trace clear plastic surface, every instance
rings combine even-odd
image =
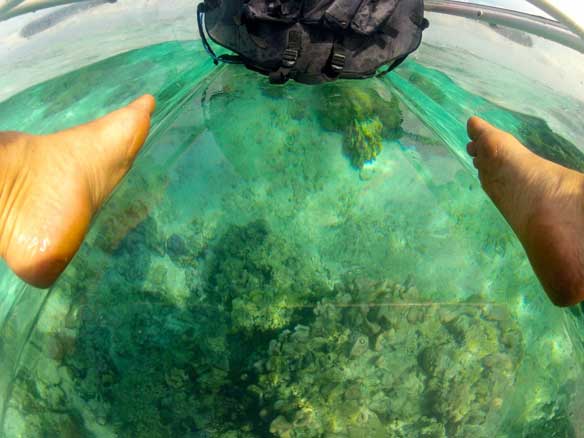
[[[583,374],[581,309],[557,309],[547,300],[510,228],[483,192],[465,152],[465,119],[476,113],[514,134],[541,156],[584,171],[583,128],[576,120],[583,110],[582,55],[537,38],[514,35],[463,19],[430,15],[432,24],[419,51],[387,78],[310,87],[292,83],[275,88],[263,77],[236,66],[214,67],[197,41],[171,41],[176,30],[162,27],[158,36],[143,33],[112,48],[98,42],[99,29],[87,34],[85,58],[75,52],[55,54],[65,61],[49,69],[22,45],[23,72],[32,69],[39,79],[34,86],[16,78],[0,107],[0,130],[16,129],[38,133],[50,132],[95,118],[148,91],[158,100],[151,136],[131,172],[99,214],[81,250],[57,284],[48,292],[25,287],[5,269],[0,307],[0,431],[6,436],[259,437],[580,436]]]

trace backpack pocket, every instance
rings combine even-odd
[[[302,17],[302,21],[308,23],[315,23],[320,22],[326,11],[335,0],[304,0],[303,5]]]
[[[249,0],[243,7],[243,16],[248,20],[255,21],[253,20],[267,21],[279,23],[289,24],[297,22],[300,16],[302,8],[302,0]]]
[[[398,0],[365,0],[362,1],[351,22],[351,28],[354,32],[365,35],[370,35],[381,30],[383,24],[395,10],[397,5]]]
[[[368,0],[336,0],[327,8],[324,14],[324,19],[328,26],[334,29],[348,29],[359,8]]]

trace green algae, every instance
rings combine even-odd
[[[360,170],[366,163],[372,162],[382,150],[382,134],[383,126],[377,117],[376,119],[358,122],[354,121],[349,130],[344,142],[344,151],[351,161],[352,166]]]

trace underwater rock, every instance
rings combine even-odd
[[[70,354],[74,351],[76,339],[73,333],[69,334],[66,329],[61,332],[63,333],[57,333],[47,338],[45,345],[45,350],[48,357],[58,362],[62,362],[66,356]]]
[[[59,364],[52,360],[47,359],[40,363],[37,369],[37,378],[40,380],[38,381],[50,386],[58,385],[62,381],[58,368]]]
[[[294,331],[285,330],[271,344],[258,378],[260,408],[274,436],[295,438],[331,436],[363,436],[396,437],[425,436],[429,437],[470,436],[471,431],[480,430],[489,412],[501,405],[502,396],[513,381],[513,372],[524,352],[521,341],[508,346],[502,341],[508,331],[520,339],[521,334],[509,315],[497,309],[497,317],[506,319],[505,332],[500,320],[485,318],[490,307],[479,308],[463,303],[456,307],[449,306],[448,318],[436,310],[440,304],[420,305],[419,292],[414,288],[385,281],[347,280],[335,287],[335,297],[322,299],[315,308],[312,323],[296,327]],[[298,408],[307,410],[303,421],[296,421]],[[494,367],[496,371],[484,373],[485,367]],[[459,327],[467,330],[461,334]]]

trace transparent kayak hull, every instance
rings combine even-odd
[[[387,78],[306,87],[291,83],[283,87],[271,87],[264,78],[237,66],[214,67],[197,41],[190,41],[189,10],[156,5],[133,18],[141,25],[124,31],[124,3],[77,10],[49,28],[30,26],[30,17],[15,26],[10,52],[20,62],[0,67],[20,71],[2,89],[0,129],[47,133],[98,117],[144,93],[154,94],[158,103],[149,139],[130,173],[98,215],[81,250],[56,285],[46,292],[23,285],[4,266],[0,304],[0,434],[7,437],[76,436],[310,437],[315,436],[578,436],[582,398],[582,310],[554,308],[547,300],[510,228],[482,191],[466,152],[465,120],[476,113],[514,134],[541,156],[583,171],[582,130],[576,119],[583,109],[582,54],[537,37],[460,18],[429,14],[432,25],[420,50]],[[119,34],[106,32],[96,25],[97,16],[108,13]],[[53,57],[39,58],[40,49],[51,41],[58,41]]]

